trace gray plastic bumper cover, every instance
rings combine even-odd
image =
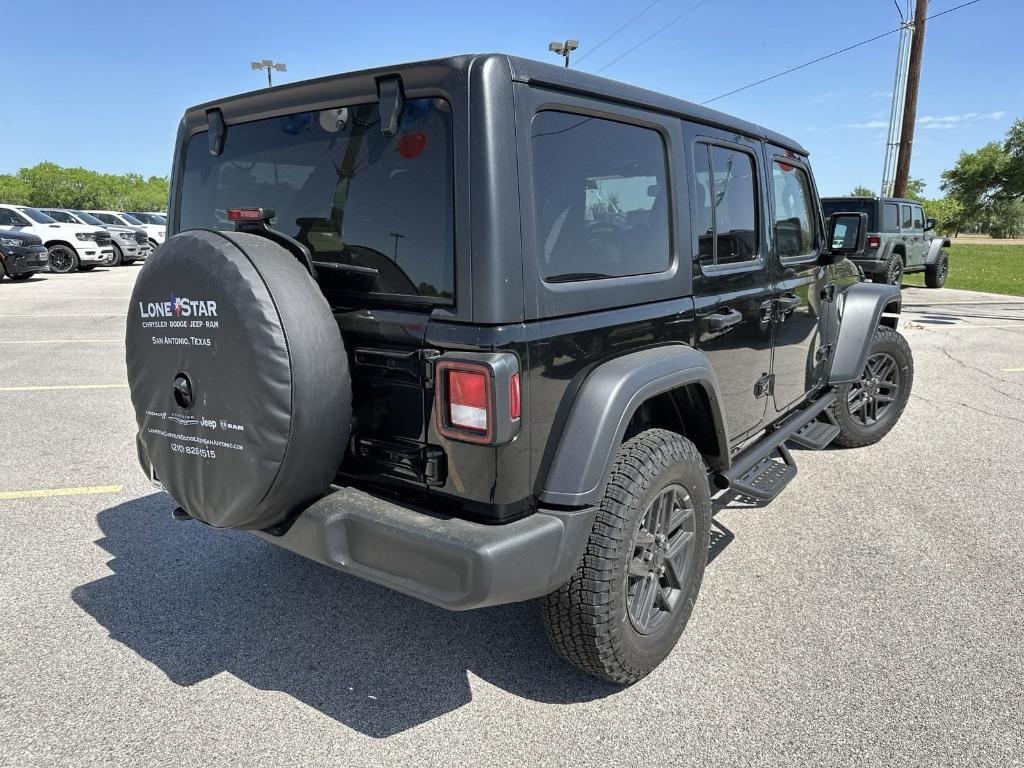
[[[350,487],[334,491],[305,509],[282,536],[254,530],[263,539],[318,562],[451,610],[464,610],[532,599],[549,593],[569,579],[583,553],[597,511],[592,507],[567,511],[542,509],[527,517],[504,525],[487,525],[439,515],[413,508]]]

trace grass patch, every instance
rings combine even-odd
[[[957,243],[947,250],[950,261],[946,287],[1011,295],[1024,296],[1024,245],[998,245]],[[905,275],[904,285],[924,286],[924,273]]]

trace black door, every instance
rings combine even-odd
[[[772,259],[774,288],[773,385],[775,411],[782,412],[788,410],[805,396],[821,380],[825,361],[817,354],[825,330],[822,291],[824,268],[818,263],[824,240],[817,196],[809,168],[801,159],[779,148],[768,147],[766,160],[770,165]]]
[[[720,389],[730,439],[742,438],[760,427],[765,417],[771,359],[772,308],[773,290],[769,276],[768,246],[764,224],[764,180],[759,142],[694,124],[685,127],[689,151],[694,289],[696,317],[696,344],[710,360]]]

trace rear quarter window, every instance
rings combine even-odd
[[[536,244],[542,278],[549,282],[566,282],[662,272],[668,268],[671,259],[667,162],[665,145],[659,133],[653,129],[580,114],[557,111],[542,111],[534,116],[531,131]]]

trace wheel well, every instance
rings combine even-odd
[[[681,434],[693,442],[708,464],[714,467],[721,466],[723,462],[707,392],[699,383],[682,386],[655,396],[642,403],[632,415],[623,437],[623,442],[645,430],[653,428],[661,428]]]
[[[62,245],[71,248],[77,255],[77,251],[75,248],[70,242],[59,240],[46,241],[45,246],[49,248],[59,245]]]
[[[885,305],[882,315],[879,320],[879,325],[887,327],[896,330],[898,322],[898,316],[900,312],[900,304],[897,300]]]
[[[906,256],[904,247],[901,245],[896,245],[893,249],[893,253],[900,256],[901,260],[905,265],[905,260]]]

